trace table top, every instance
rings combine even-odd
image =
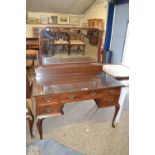
[[[65,44],[69,44],[69,42],[67,41],[58,40],[54,41],[54,44],[60,45]]]
[[[70,44],[71,44],[74,45],[72,44],[77,45],[84,45],[85,43],[80,40],[70,40]]]
[[[83,91],[96,90],[109,88],[118,87],[122,87],[123,85],[122,83],[105,73],[103,72],[99,73],[83,74],[74,74],[66,75],[54,76],[40,77],[36,77],[36,78],[33,83],[33,87],[32,96],[39,96],[53,94],[76,92]]]
[[[107,64],[103,65],[103,71],[104,71],[115,78],[123,78],[121,79],[125,78],[129,78],[129,68],[126,66],[122,64]]]

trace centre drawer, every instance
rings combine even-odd
[[[76,92],[71,92],[59,94],[52,95],[42,96],[37,97],[37,103],[38,105],[51,104],[54,102],[58,102],[62,103],[78,101],[82,100],[93,99],[104,97],[116,97],[120,95],[120,88],[109,88],[107,89],[90,90],[87,91],[87,90]]]

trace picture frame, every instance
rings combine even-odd
[[[41,15],[40,18],[42,24],[48,24],[48,20],[46,15]]]
[[[57,24],[58,22],[57,16],[52,16],[48,18],[48,23],[51,24]]]
[[[28,24],[36,24],[36,19],[34,18],[28,18],[27,21]]]
[[[69,16],[65,15],[62,15],[58,16],[58,24],[69,24]]]
[[[80,17],[78,16],[70,16],[69,19],[69,24],[74,25],[80,25]]]

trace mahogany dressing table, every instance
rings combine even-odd
[[[43,138],[42,123],[45,118],[64,114],[63,109],[65,103],[83,100],[94,99],[98,108],[102,108],[111,106],[115,106],[115,112],[112,121],[112,127],[116,127],[114,122],[120,107],[118,102],[120,94],[121,87],[123,86],[121,82],[118,81],[106,73],[102,71],[102,64],[99,60],[99,55],[98,55],[101,44],[100,39],[98,42],[98,51],[96,57],[96,62],[94,62],[94,58],[86,55],[82,55],[73,58],[73,60],[77,60],[75,62],[71,61],[73,57],[63,58],[60,55],[60,60],[64,61],[54,61],[56,63],[52,63],[54,59],[56,57],[47,57],[48,51],[45,51],[44,46],[44,39],[45,39],[43,34],[46,32],[51,32],[49,33],[56,32],[54,28],[49,28],[47,29],[43,29],[40,35],[40,41],[39,62],[39,66],[35,70],[35,79],[33,82],[33,90],[32,95],[36,100],[36,110],[37,126],[41,139]],[[76,29],[81,30],[86,30],[86,28],[62,28],[58,30],[69,33]],[[55,33],[50,36],[56,35]],[[45,61],[46,58],[49,61]],[[83,61],[88,60],[89,61]]]

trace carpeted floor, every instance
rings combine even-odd
[[[93,100],[84,101],[76,103],[71,103],[65,104],[64,111],[65,114],[62,116],[51,117],[44,120],[43,125],[43,131],[44,139],[52,139],[57,141],[62,144],[75,150],[79,151],[88,155],[129,155],[129,102],[128,96],[127,94],[120,121],[116,128],[111,128],[111,123],[114,112],[114,108],[98,109],[95,104]],[[35,138],[31,140],[27,125],[27,144],[40,140],[39,139],[38,131],[34,125],[34,132]]]

